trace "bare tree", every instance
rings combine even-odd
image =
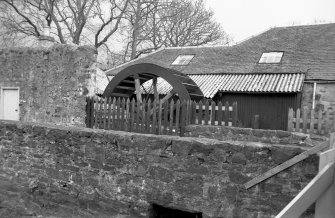
[[[129,0],[1,0],[0,5],[1,14],[0,20],[6,28],[8,34],[19,34],[23,36],[31,36],[37,38],[44,34],[43,29],[50,28],[50,33],[58,42],[65,44],[69,43],[80,44],[93,44],[97,48],[104,44],[117,30],[122,19],[129,2]]]
[[[204,0],[153,0],[149,1],[141,0],[131,0],[132,10],[128,10],[126,14],[128,18],[130,26],[130,31],[128,43],[125,49],[125,57],[130,53],[130,59],[136,58],[143,53],[147,53],[162,47],[191,46],[199,46],[207,44],[228,44],[231,39],[222,29],[219,23],[215,22],[213,18],[214,13],[210,10],[206,8]]]
[[[163,27],[165,35],[164,46],[169,46],[173,47],[180,46],[198,46],[210,43],[215,43],[220,40],[224,39],[228,39],[227,35],[223,31],[219,23],[215,22],[213,18],[214,13],[210,10],[206,8],[204,0],[198,0],[194,1],[186,0],[174,0],[171,4],[170,10],[166,10],[161,12],[162,13],[161,17],[165,18]]]
[[[143,41],[147,40],[147,34],[145,30],[148,25],[148,22],[150,22],[152,15],[159,10],[159,6],[161,5],[161,0],[131,0],[128,8],[125,14],[127,19],[128,23],[127,33],[129,34],[128,40],[125,51],[125,55],[126,57],[129,51],[131,60],[137,57],[138,50],[141,45]]]

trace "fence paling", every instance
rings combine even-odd
[[[176,120],[175,118],[176,122],[176,132],[177,136],[179,134],[179,130],[180,116],[180,102],[181,101],[177,100],[176,107]]]
[[[292,108],[289,109],[288,120],[288,125],[287,127],[288,131],[293,131],[306,133],[313,134],[327,134],[332,131],[335,131],[335,114],[330,114],[329,109],[324,112],[321,110],[316,111],[314,110],[310,110],[306,107],[304,107],[303,110],[297,109],[295,113]]]
[[[160,134],[179,135],[184,135],[186,125],[192,124],[209,125],[228,125],[232,124],[235,125],[237,121],[237,107],[235,103],[231,106],[230,106],[227,101],[223,107],[222,102],[216,103],[208,100],[199,102],[191,101],[181,101],[177,100],[176,102],[172,100],[163,102],[162,101],[156,102],[158,101],[151,102],[151,100],[139,102],[134,99],[116,98],[96,98],[87,98],[86,112],[87,116],[85,121],[87,127],[95,128],[121,130],[125,131],[136,132]]]

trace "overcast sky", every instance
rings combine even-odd
[[[312,24],[316,21],[335,22],[335,0],[253,0],[207,0],[207,5],[214,11],[216,20],[221,23],[222,27],[228,34],[232,35],[236,43],[237,42],[264,31],[272,27],[279,26],[284,26]]]

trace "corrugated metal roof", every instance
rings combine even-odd
[[[304,81],[305,75],[304,73],[285,73],[283,74],[207,74],[189,75],[200,88],[206,98],[212,98],[218,91],[229,92],[247,92],[260,93],[258,92],[267,93],[285,93],[300,92]],[[158,93],[162,94],[166,94],[172,90],[171,85],[161,78],[158,78],[157,85]],[[152,83],[151,79],[143,84],[143,86],[148,93],[153,93]]]

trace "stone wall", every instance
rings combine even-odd
[[[317,83],[316,87],[315,98],[315,108],[317,112],[319,109],[323,110],[330,109],[335,112],[335,82],[332,83]],[[313,83],[305,83],[303,88],[302,103],[302,107],[307,106],[308,108],[312,108],[313,96]]]
[[[90,47],[83,47],[63,45],[56,45],[48,48],[22,48],[4,49],[0,50],[0,87],[19,87],[20,97],[20,104],[19,108],[21,121],[28,121],[72,125],[83,125],[85,117],[85,96],[94,94],[94,80],[96,61],[96,50]]]
[[[272,144],[291,144],[302,145],[311,144],[311,141],[308,135],[300,133],[289,132],[280,130],[269,130],[257,129],[245,128],[222,126],[198,125],[188,125],[185,132],[185,136],[194,137],[214,139],[222,141],[232,140],[241,141],[260,142]]]
[[[215,217],[268,218],[278,213],[317,173],[318,157],[314,155],[254,187],[246,190],[243,184],[258,175],[274,167],[301,152],[306,148],[297,146],[276,146],[265,144],[246,142],[224,142],[215,140],[183,137],[149,135],[73,127],[49,126],[30,123],[20,123],[12,121],[0,121],[0,216],[15,215],[45,217],[49,215],[60,217],[147,217],[152,203],[166,207],[195,212],[201,212],[204,218]],[[308,211],[305,217],[312,212]]]

